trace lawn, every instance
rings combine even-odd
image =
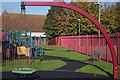
[[[23,60],[6,61],[4,65],[2,67],[2,71],[10,71],[12,69],[16,68],[29,67],[36,68],[38,70],[44,70],[53,71],[65,65],[67,64],[63,61],[59,59],[56,60],[52,59],[54,60],[45,59],[41,61],[40,59],[31,59],[31,65],[29,65],[27,64],[27,60],[25,59],[21,59]],[[43,55],[53,56],[62,57],[72,60],[81,61],[85,61],[85,60],[90,58],[90,57],[76,52],[70,51],[68,52],[66,48],[64,48],[56,46],[43,46],[43,51],[46,53]],[[86,73],[99,74],[107,76],[109,75],[105,73],[109,73],[112,74],[113,70],[112,70],[113,68],[112,63],[111,63],[104,61],[100,60],[102,61],[96,61],[95,63],[89,64],[81,68],[74,71],[75,72],[82,72]],[[120,66],[119,67],[120,69]]]
[[[9,61],[5,62],[5,63],[2,67],[2,71],[9,71],[16,68],[34,68],[38,70],[45,70],[52,71],[62,66],[66,65],[67,64],[63,61],[59,60],[44,60],[42,61],[38,59],[31,59],[31,65],[28,65],[27,60],[28,59],[22,59],[24,60],[19,60]]]
[[[69,50],[68,49],[57,46],[44,46],[43,48],[45,52],[45,55],[56,56],[63,57],[74,60],[81,61],[85,60],[89,58],[91,57],[75,52],[71,51],[69,52],[65,50]]]
[[[55,56],[65,57],[66,58],[79,61],[85,61],[85,60],[90,58],[90,57],[83,54],[82,54],[75,52],[72,51],[68,52],[66,51],[67,49],[61,47],[53,46],[44,46],[45,52],[46,55]],[[82,72],[96,74],[104,75],[108,76],[105,72],[111,73],[111,75],[113,71],[112,68],[113,68],[112,63],[111,63],[104,61],[100,60],[102,61],[96,62],[95,61],[95,65],[93,62],[93,65],[89,65],[89,64],[79,69],[75,70],[75,72]]]

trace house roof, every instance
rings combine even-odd
[[[44,32],[43,27],[45,22],[46,16],[44,15],[38,15],[24,14],[26,15],[22,14],[9,13],[5,13],[3,14],[2,15],[2,23],[1,22],[0,24],[2,24],[2,31],[3,30],[22,30],[26,31],[27,29],[27,31],[40,32]]]

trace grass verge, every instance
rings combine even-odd
[[[46,60],[40,61],[38,58],[37,60],[31,59],[31,65],[29,65],[27,64],[27,60],[25,59],[23,60],[19,60],[9,61],[5,62],[5,63],[2,67],[2,71],[9,71],[16,68],[36,68],[38,70],[47,70],[51,71],[59,68],[67,64],[63,61],[59,60]]]

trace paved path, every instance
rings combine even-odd
[[[68,79],[73,78],[82,78],[91,79],[89,78],[94,79],[92,78],[97,79],[101,79],[99,80],[107,79],[111,79],[109,77],[101,75],[90,74],[86,73],[72,72],[57,71],[38,71],[32,75],[28,75],[24,78],[22,78],[24,77],[20,78],[16,75],[11,73],[12,72],[3,72],[2,76],[3,74],[3,79],[10,79],[10,80],[14,79],[18,79],[22,80],[26,79],[31,80],[38,80],[42,78],[50,78],[48,79],[53,78],[70,78]]]
[[[68,64],[64,66],[59,68],[59,69],[56,70],[63,70],[74,71],[85,66],[86,64],[76,61],[72,60],[62,60]]]
[[[59,71],[74,71],[85,66],[86,65],[88,64],[78,61],[72,60],[66,58],[53,56],[45,56],[45,59],[56,59],[61,60],[67,63],[66,65],[61,67],[58,69],[55,70]]]

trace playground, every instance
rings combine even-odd
[[[6,61],[6,62],[2,69],[3,73],[3,79],[6,78],[16,78],[16,76],[10,73],[11,70],[17,68],[33,68],[37,69],[37,72],[36,72],[28,78],[34,79],[33,78],[35,77],[39,79],[40,78],[111,78],[112,76],[112,63],[107,62],[100,60],[102,61],[97,61],[94,63],[86,63],[87,61],[85,60],[90,58],[91,57],[81,54],[80,54],[76,52],[71,52],[73,51],[68,52],[66,51],[67,49],[55,46],[44,46],[43,49],[45,52],[44,58],[43,60],[39,59],[31,59],[31,61],[30,65],[27,64],[27,60],[25,59],[18,60],[12,61]],[[7,74],[9,74],[12,76],[7,76]]]
[[[53,45],[55,46],[42,46],[42,39],[40,35],[40,40],[39,46],[36,46],[36,37],[32,38],[31,36],[32,32],[28,32],[30,36],[25,37],[25,35],[23,37],[22,34],[27,34],[25,33],[27,32],[15,31],[16,32],[12,31],[3,31],[4,33],[2,47],[3,56],[2,65],[2,78],[5,79],[14,78],[12,79],[20,78],[24,79],[28,78],[32,79],[47,78],[60,78],[58,77],[65,78],[109,78],[107,79],[112,78],[112,72],[113,72],[112,68],[112,64],[113,63],[104,61],[98,58],[93,57],[82,54],[79,53],[74,51],[69,48],[65,48],[57,46]],[[97,54],[100,52],[95,51],[95,54]],[[32,70],[33,68],[33,72],[30,72],[28,71]],[[24,72],[20,72],[23,69]],[[19,70],[21,70],[20,71],[16,71]],[[13,54],[16,53],[18,54]],[[30,70],[28,70],[29,68]],[[12,73],[14,74],[11,74]],[[73,75],[75,76],[72,76]]]
[[[33,32],[29,30],[24,31],[22,30],[1,30],[0,33],[2,35],[1,38],[2,47],[1,60],[2,65],[1,66],[2,70],[0,70],[2,74],[2,79],[29,79],[34,80],[44,78],[82,78],[107,79],[119,79],[120,77],[119,71],[120,66],[117,64],[119,64],[117,60],[115,49],[119,49],[120,48],[114,48],[113,42],[112,41],[100,23],[90,15],[86,12],[81,9],[66,3],[57,2],[51,3],[53,2],[21,2],[21,16],[22,14],[25,18],[25,6],[57,6],[73,10],[83,15],[89,19],[90,21],[94,23],[101,32],[104,39],[98,41],[98,37],[94,36],[95,38],[88,36],[85,38],[82,36],[68,36],[56,37],[49,40],[48,41],[48,45],[43,45],[43,39],[41,35],[32,37]],[[117,37],[118,39],[118,45],[119,45],[119,33]],[[103,48],[106,48],[106,53],[105,54],[105,49]],[[100,35],[99,39],[102,36]],[[115,46],[115,47],[119,47],[119,46]],[[97,42],[96,43],[96,44],[93,43]],[[118,51],[119,54],[119,50]]]

